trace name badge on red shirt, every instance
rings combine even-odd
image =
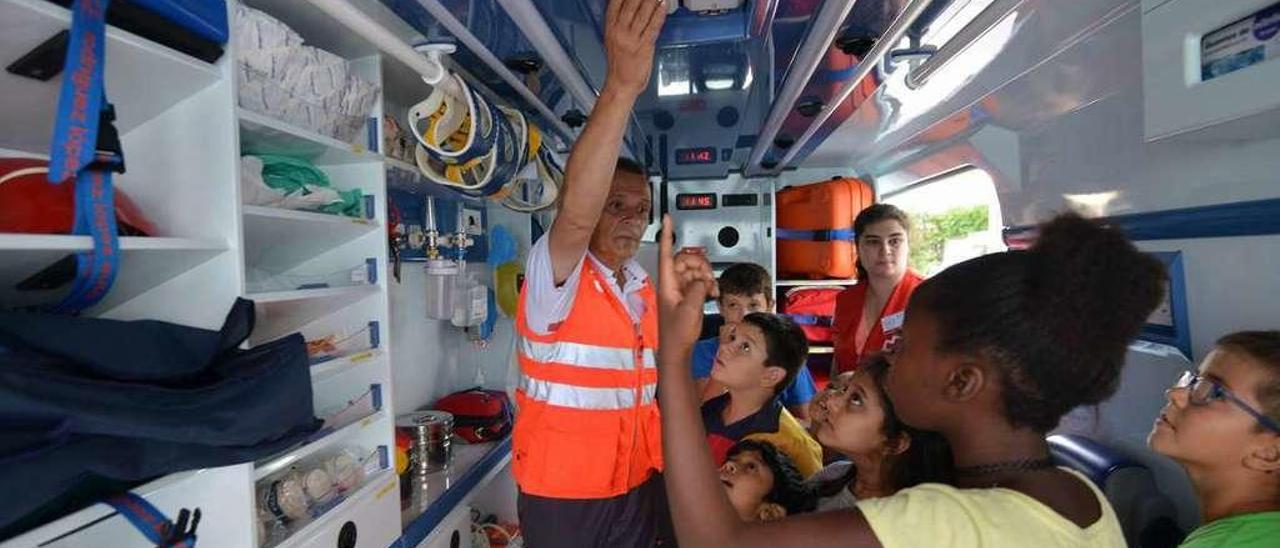
[[[881,319],[882,332],[886,333],[890,333],[902,328],[904,321],[904,312],[901,311],[894,314],[888,315]]]

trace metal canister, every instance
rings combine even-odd
[[[411,473],[424,474],[439,471],[448,467],[451,457],[451,446],[454,418],[451,413],[440,411],[418,411],[397,417],[396,426],[404,430],[409,435],[411,442],[409,453],[409,467]]]

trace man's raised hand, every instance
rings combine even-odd
[[[605,13],[605,45],[607,61],[607,74],[605,82],[605,90],[637,96],[645,90],[648,84],[654,59],[656,39],[666,18],[666,5],[664,0],[611,0]]]

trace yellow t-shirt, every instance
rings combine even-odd
[[[807,479],[817,473],[822,467],[822,446],[810,436],[803,426],[794,417],[789,411],[784,408],[780,410],[778,421],[778,430],[774,432],[760,433],[748,435],[744,439],[752,439],[771,443],[780,451],[789,456],[795,466],[802,476]]]
[[[1123,532],[1113,510],[1102,493],[1080,474],[1063,468],[1087,485],[1097,498],[1103,513],[1098,521],[1082,529],[1037,500],[1019,492],[1002,488],[980,489],[962,489],[940,484],[924,484],[903,490],[892,496],[858,501],[857,505],[884,548],[955,547],[980,548],[1126,548]]]

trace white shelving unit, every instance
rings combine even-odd
[[[86,316],[127,320],[152,319],[217,330],[242,287],[241,230],[238,215],[233,66],[231,55],[209,64],[111,26],[105,36],[105,86],[108,100],[114,104],[128,171],[113,178],[118,193],[127,194],[156,229],[149,237],[126,237],[119,240],[120,261],[115,284],[102,303],[84,312]],[[167,475],[133,489],[170,517],[183,508],[201,508],[200,543],[212,546],[252,546],[252,467],[251,463]],[[0,156],[47,157],[63,74],[44,82],[0,71]],[[88,236],[0,234],[0,308],[57,303],[66,287],[43,291],[17,291],[13,286],[72,253],[92,249]],[[146,547],[147,542],[125,519],[101,504],[90,506],[3,542],[3,547],[69,546]],[[69,25],[70,11],[46,0],[0,0],[0,59],[6,66]]]
[[[106,83],[108,99],[116,106],[128,172],[115,178],[117,189],[128,196],[158,229],[152,236],[120,238],[121,261],[117,281],[106,299],[85,315],[126,320],[152,319],[217,330],[237,297],[255,301],[256,321],[249,347],[299,332],[305,340],[350,340],[333,359],[312,364],[310,376],[314,409],[318,416],[376,391],[371,410],[290,450],[258,462],[171,474],[133,489],[171,517],[183,509],[201,508],[200,545],[266,548],[256,539],[256,484],[304,460],[339,448],[389,456],[394,447],[393,367],[387,236],[387,187],[390,176],[420,194],[428,184],[413,164],[379,154],[381,123],[374,146],[365,142],[366,131],[353,144],[237,107],[237,71],[234,39],[218,62],[208,64],[112,26],[106,34]],[[252,153],[293,155],[311,160],[339,190],[358,189],[372,200],[367,217],[356,218],[243,203],[240,182],[240,156]],[[396,545],[402,529],[398,477],[386,469],[375,471],[340,503],[308,522],[292,524],[289,535],[273,546],[333,547],[350,526],[358,530],[358,547]],[[402,100],[429,91],[416,77],[406,79],[402,65],[386,67],[379,51],[306,2],[291,0],[242,0],[292,26],[308,43],[348,59],[355,74],[378,85],[395,78]],[[22,129],[0,133],[0,155],[46,156],[61,78],[40,82],[0,72],[0,127]],[[71,254],[92,248],[87,236],[0,234],[0,308],[57,302],[58,290],[18,293],[13,286]],[[0,548],[71,547],[145,547],[149,544],[125,519],[97,504],[0,543]],[[0,0],[0,60],[10,63],[70,24],[68,10],[46,0]],[[366,284],[263,292],[248,292],[264,274],[303,278],[342,271],[369,260],[376,264],[376,280]],[[458,368],[424,371],[423,356],[395,372],[410,395],[405,402],[412,409],[437,396],[428,377],[465,376]],[[444,323],[426,326],[433,359],[443,365],[445,352],[475,357],[463,334]],[[421,38],[376,0],[357,0],[355,4],[411,44]],[[511,457],[505,448],[470,488],[488,483]],[[409,313],[396,319],[416,329],[419,318]],[[384,109],[381,99],[368,116],[380,121]],[[414,289],[409,279],[399,287]]]
[[[128,172],[115,178],[116,188],[131,198],[157,229],[156,235],[120,238],[120,269],[110,294],[87,315],[121,319],[156,319],[216,330],[237,296],[257,300],[257,323],[250,344],[259,344],[297,331],[310,341],[332,334],[349,335],[376,325],[378,348],[351,348],[346,355],[316,365],[312,372],[316,413],[338,407],[372,385],[380,386],[373,413],[256,466],[252,463],[172,474],[134,489],[168,515],[198,506],[203,515],[199,531],[202,546],[255,547],[255,481],[304,458],[342,447],[385,456],[393,445],[387,287],[385,163],[379,153],[236,107],[236,54],[231,48],[215,63],[206,63],[111,26],[106,35],[106,96],[116,107]],[[248,152],[286,154],[310,158],[340,189],[356,189],[373,198],[370,218],[355,218],[242,204],[239,189],[239,156]],[[295,531],[281,546],[332,546],[345,523],[356,522],[361,546],[388,546],[399,536],[398,482],[393,472],[383,470],[373,474],[340,504]],[[0,154],[47,157],[61,77],[43,82],[0,72],[0,126],[15,130],[0,134]],[[18,292],[13,286],[73,253],[92,248],[88,236],[0,234],[0,307],[53,304],[67,288]],[[145,538],[105,505],[94,505],[3,542],[4,547],[148,546]],[[46,0],[0,0],[0,60],[10,63],[70,24],[70,11]],[[246,294],[250,271],[300,275],[338,271],[372,258],[376,264],[378,281],[364,285]],[[375,84],[382,78],[379,57],[351,58],[354,71]],[[368,115],[380,117],[380,104]],[[311,9],[299,2],[291,9]]]
[[[298,331],[309,341],[327,338],[346,338],[363,329],[376,329],[379,346],[315,365],[312,372],[314,406],[318,415],[359,397],[363,387],[377,385],[371,413],[348,424],[321,432],[308,443],[256,465],[253,479],[259,487],[308,458],[347,448],[363,455],[381,451],[384,462],[394,449],[389,345],[387,280],[386,189],[384,157],[363,144],[349,143],[242,108],[236,110],[241,155],[272,154],[306,158],[324,172],[332,186],[342,191],[357,189],[373,201],[372,215],[357,218],[244,204],[240,210],[244,231],[243,255],[246,281],[265,273],[287,277],[302,277],[343,271],[373,258],[377,270],[372,283],[253,293],[244,296],[256,302],[259,320],[250,342],[257,344]],[[289,523],[286,539],[267,539],[276,546],[320,546],[337,537],[345,524],[354,523],[361,546],[386,546],[399,536],[398,528],[384,525],[395,522],[398,505],[398,481],[393,472],[382,470],[340,503],[307,523]],[[354,74],[371,83],[381,84],[381,59],[376,56],[347,57]],[[290,18],[312,8],[302,3],[282,6],[278,3],[249,1],[248,5],[262,9],[288,23]],[[372,120],[381,120],[380,102],[369,115]],[[308,28],[296,28],[309,42]]]

